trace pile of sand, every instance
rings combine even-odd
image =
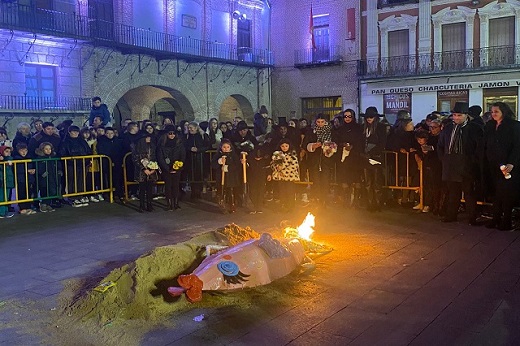
[[[65,313],[69,316],[73,316],[84,321],[93,319],[100,325],[104,325],[118,318],[127,319],[144,319],[150,321],[157,320],[176,309],[186,309],[188,304],[183,296],[174,298],[167,293],[167,288],[171,286],[178,286],[176,280],[179,275],[192,272],[203,259],[206,245],[235,245],[246,240],[259,237],[258,233],[248,227],[242,228],[233,223],[215,231],[202,234],[185,242],[156,248],[151,252],[141,256],[135,261],[114,270],[97,284],[110,281],[117,283],[115,286],[102,293],[91,289],[83,296],[69,306],[65,307]]]

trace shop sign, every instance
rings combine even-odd
[[[396,116],[399,110],[406,110],[411,113],[411,93],[394,93],[392,94],[383,94],[383,114],[388,117]]]
[[[520,80],[505,80],[503,81],[479,82],[457,83],[452,83],[429,85],[417,85],[405,87],[374,88],[369,88],[368,92],[373,95],[380,95],[400,93],[429,92],[452,91],[458,91],[476,89],[511,87],[516,87],[520,86]]]

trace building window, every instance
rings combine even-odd
[[[461,23],[445,24],[442,27],[442,66],[443,70],[457,70],[464,69],[466,60],[465,55],[465,49],[466,27],[466,23],[462,22]]]
[[[47,65],[27,64],[25,66],[26,97],[42,98],[52,104],[56,96],[56,84],[55,67]]]
[[[313,50],[313,61],[329,61],[330,59],[329,31],[329,16],[330,15],[326,14],[321,15],[313,16],[313,32],[315,43],[316,49]]]
[[[237,23],[237,46],[240,48],[250,48],[252,47],[251,42],[251,20],[246,19],[244,20],[238,20]]]
[[[388,31],[388,47],[389,69],[392,73],[405,72],[409,71],[409,29],[404,30]]]
[[[114,37],[114,17],[113,0],[88,0],[88,15],[90,19],[90,31],[93,36],[97,38],[108,40],[112,40]]]
[[[515,16],[513,16],[498,18],[489,20],[489,62],[491,66],[501,66],[514,64],[515,60]]]
[[[302,108],[304,119],[312,120],[316,114],[322,113],[326,115],[331,119],[337,114],[342,112],[342,100],[340,96],[332,96],[334,97],[312,98],[302,98]]]

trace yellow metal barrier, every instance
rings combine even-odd
[[[86,156],[40,159],[33,159],[6,161],[0,161],[0,206],[67,197],[71,197],[105,193],[109,193],[109,201],[113,203],[112,168],[112,160],[106,155],[90,155]],[[87,169],[95,159],[99,165],[99,172],[91,172]],[[6,180],[9,175],[13,178],[12,185]],[[14,189],[14,199],[10,199],[12,195]],[[65,184],[61,190],[63,179]],[[42,170],[46,172],[40,174]],[[43,187],[47,191],[42,191]]]
[[[384,179],[385,183],[383,188],[394,190],[406,190],[418,192],[420,196],[419,206],[422,210],[424,201],[423,188],[423,169],[421,161],[417,162],[419,177],[419,186],[411,186],[410,163],[410,153],[406,153],[406,173],[403,185],[400,181],[399,166],[401,162],[399,158],[399,152],[388,151],[384,151]],[[389,156],[395,157],[389,161]],[[391,173],[391,169],[395,169],[395,171]],[[390,164],[391,161],[394,164]]]
[[[213,169],[211,169],[211,163],[213,156],[216,152],[216,150],[207,150],[201,158],[200,166],[202,171],[200,176],[204,177],[204,168],[207,168],[209,173],[209,179],[200,181],[192,179],[188,176],[186,180],[181,181],[181,183],[214,183],[216,182],[214,174]],[[133,180],[133,177],[129,177],[128,174],[127,165],[133,166],[132,158],[131,157],[132,153],[130,152],[124,155],[123,162],[123,173],[124,195],[126,200],[129,200],[129,186],[134,185],[139,184]],[[154,183],[161,185],[165,184],[160,174],[159,176],[159,180]],[[209,166],[205,167],[204,161],[207,156],[205,155],[209,155]],[[192,165],[191,170],[193,171],[195,164],[192,160]],[[131,180],[128,179],[131,178]]]

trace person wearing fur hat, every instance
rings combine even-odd
[[[15,186],[14,181],[14,175],[12,165],[12,149],[10,146],[2,145],[0,149],[0,202],[8,201],[12,190]],[[10,213],[7,205],[0,205],[0,218],[9,218],[15,215],[11,211]]]
[[[57,156],[53,145],[49,142],[42,142],[36,150],[35,153],[39,159],[36,164],[37,179],[38,189],[40,193],[41,200],[40,205],[40,212],[51,212],[55,210],[53,207],[59,205],[59,201],[52,197],[57,195],[59,192],[59,182],[60,178],[63,174],[60,161],[55,159]]]

